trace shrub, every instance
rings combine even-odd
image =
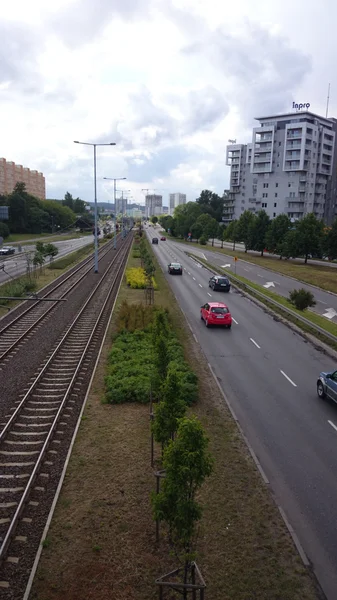
[[[145,289],[147,286],[147,280],[145,270],[140,267],[135,268],[131,268],[127,269],[125,274],[127,285],[133,289]],[[154,289],[157,289],[157,285],[153,277],[152,282]]]
[[[8,238],[10,234],[10,231],[8,226],[6,223],[0,222],[0,237],[2,237],[4,239]]]
[[[289,299],[292,304],[299,310],[303,311],[307,308],[317,305],[313,295],[311,291],[301,288],[297,290],[292,290],[289,294]]]
[[[29,292],[36,290],[37,286],[37,282],[27,278],[21,278],[8,283],[1,286],[1,296],[8,296],[23,297]],[[4,299],[5,300],[1,300],[1,304],[6,305],[12,301]]]
[[[202,235],[199,240],[199,244],[204,245],[206,245],[208,240],[208,238],[204,235]]]

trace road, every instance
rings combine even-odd
[[[175,242],[166,241],[152,246],[165,273],[170,261],[181,262],[184,268],[183,276],[166,276],[189,323],[235,412],[269,480],[277,501],[285,511],[302,544],[328,599],[336,600],[337,594],[337,406],[330,402],[320,401],[316,395],[316,378],[320,371],[337,368],[335,363],[284,325],[277,321],[238,292],[225,293],[211,291],[208,286],[210,272],[184,253]],[[207,301],[220,299],[228,303],[234,322],[231,330],[207,328],[200,319],[200,306]],[[151,229],[146,232],[149,237],[157,235]]]
[[[289,292],[294,289],[304,288],[310,290],[314,295],[317,304],[310,310],[320,315],[325,317],[329,320],[337,323],[337,295],[332,294],[293,279],[241,259],[237,259],[235,268],[234,258],[224,253],[196,249],[194,246],[187,247],[185,243],[169,242],[177,249],[183,250],[208,260],[211,264],[225,267],[234,274],[236,268],[236,274],[264,287],[278,294],[287,298],[289,297]]]
[[[24,274],[27,266],[25,252],[34,252],[36,246],[28,245],[22,247],[22,253],[15,254],[9,257],[0,257],[0,284],[4,283],[9,280]],[[83,237],[70,240],[54,242],[54,245],[58,247],[59,253],[55,260],[89,244],[93,244],[93,236],[83,236]]]

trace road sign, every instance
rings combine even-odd
[[[234,257],[234,260],[237,261],[239,259],[236,257]]]

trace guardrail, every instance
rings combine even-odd
[[[288,314],[310,327],[312,329],[320,333],[332,341],[337,344],[337,337],[329,332],[325,329],[317,325],[308,319],[278,302],[249,285],[230,273],[230,282],[237,282],[233,286],[241,291],[243,286],[248,291],[258,296]],[[189,253],[185,253],[190,257],[204,266],[210,271],[216,274],[222,272],[228,275],[228,271],[220,267],[217,269],[213,268],[208,264],[203,263],[199,258]]]

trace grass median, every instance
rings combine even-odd
[[[186,245],[190,247],[192,246],[197,248],[201,251],[205,250],[220,253],[232,257],[236,256],[240,259],[267,269],[285,276],[292,277],[302,282],[322,288],[323,290],[330,291],[337,294],[337,267],[329,267],[322,260],[322,265],[318,265],[291,262],[291,260],[282,260],[272,255],[267,254],[262,257],[252,255],[243,251],[239,250],[234,251],[227,248],[213,247],[209,244],[205,246],[171,237],[169,239]]]
[[[123,282],[106,340],[71,458],[67,474],[43,551],[30,599],[35,600],[141,600],[156,600],[159,594],[153,581],[176,566],[175,558],[168,555],[166,543],[155,544],[155,527],[151,517],[150,492],[155,488],[155,480],[150,467],[150,436],[149,407],[142,404],[111,405],[103,402],[105,391],[104,383],[111,341],[117,330],[117,312],[125,299],[130,305],[144,301],[144,290],[132,290]],[[195,342],[163,273],[154,258],[157,267],[155,276],[159,288],[154,292],[155,304],[168,309],[175,331],[183,346],[186,359],[198,374],[200,392],[198,401],[191,410],[200,419],[210,439],[210,449],[215,459],[214,473],[203,486],[199,497],[204,509],[199,535],[197,561],[207,582],[206,597],[210,600],[244,600],[253,599],[312,600],[319,597],[315,581],[310,571],[303,566],[278,510],[261,478],[215,383],[199,346]],[[139,267],[139,260],[130,253],[128,267]]]

